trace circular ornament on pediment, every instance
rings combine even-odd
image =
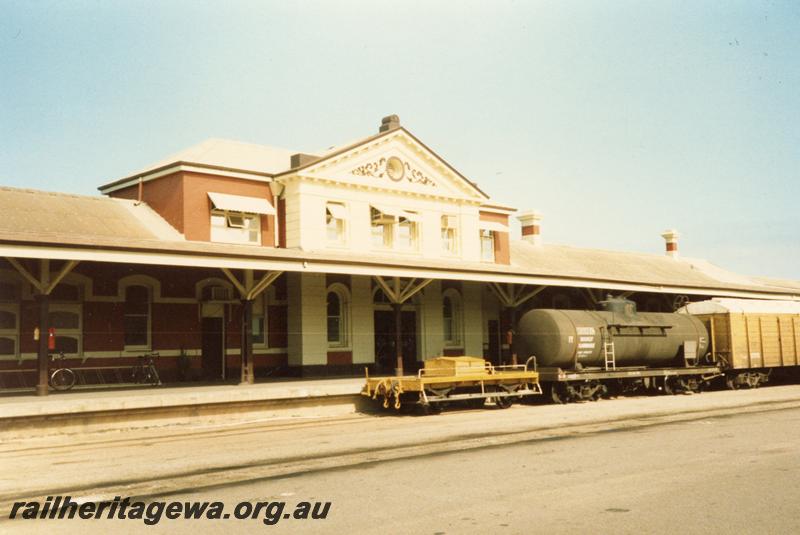
[[[388,159],[386,165],[386,172],[389,178],[394,181],[399,181],[403,179],[405,172],[404,166],[402,161],[398,158],[393,156]]]

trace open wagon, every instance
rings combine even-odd
[[[498,408],[507,408],[515,401],[527,396],[541,393],[537,371],[530,369],[528,364],[522,365],[494,366],[481,358],[461,356],[463,357],[439,357],[425,361],[424,366],[415,376],[367,377],[361,394],[382,403],[383,408],[400,409],[402,405],[417,404],[430,413],[440,410],[444,402],[457,402],[476,407],[482,406],[490,398]]]

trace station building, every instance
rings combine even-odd
[[[677,232],[665,231],[666,255],[589,250],[542,242],[540,215],[493,203],[489,195],[401,125],[397,116],[388,116],[374,135],[315,155],[219,139],[204,141],[146,168],[100,186],[101,197],[0,187],[0,380],[0,388],[29,369],[40,394],[47,393],[47,352],[62,351],[73,367],[130,365],[139,355],[157,351],[159,372],[165,381],[228,381],[248,383],[258,377],[343,375],[416,371],[423,359],[443,355],[473,355],[499,364],[528,357],[510,354],[515,319],[529,308],[592,308],[609,293],[633,299],[644,311],[669,311],[688,302],[717,296],[800,300],[800,283],[742,276],[677,253]],[[521,221],[521,235],[511,235],[512,217]]]

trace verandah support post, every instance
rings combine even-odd
[[[239,292],[242,305],[242,320],[240,384],[254,384],[254,378],[253,333],[252,328],[254,300],[266,290],[271,284],[275,282],[282,273],[281,271],[267,271],[257,283],[255,279],[254,269],[243,269],[243,281],[239,280],[228,268],[220,268]]]
[[[78,265],[79,261],[73,260],[65,262],[55,276],[51,278],[50,265],[50,259],[39,259],[39,272],[38,277],[31,273],[23,263],[12,257],[5,257],[6,261],[19,272],[22,277],[32,285],[35,291],[35,296],[39,309],[39,342],[37,350],[37,376],[36,395],[44,396],[49,394],[49,295],[62,280]]]
[[[254,384],[253,346],[252,316],[253,308],[253,300],[244,299],[242,302],[243,311],[242,316],[242,323],[241,377],[240,384]]]
[[[497,297],[502,307],[501,314],[501,325],[503,321],[508,322],[508,328],[505,333],[505,342],[501,346],[507,346],[507,353],[503,349],[500,354],[506,354],[510,357],[510,362],[513,366],[518,364],[518,356],[513,348],[513,338],[516,333],[518,309],[521,305],[528,301],[543,291],[547,287],[541,286],[533,288],[526,286],[509,283],[504,286],[499,283],[491,282],[489,286],[491,290]]]
[[[396,361],[396,376],[403,376],[403,361],[402,338],[401,332],[402,318],[402,303],[393,303],[393,308],[395,324],[395,339]]]
[[[39,311],[39,327],[38,356],[37,363],[38,377],[36,391],[36,396],[46,396],[49,392],[49,348],[48,344],[49,338],[49,296],[46,294],[39,294],[35,298],[38,303]]]

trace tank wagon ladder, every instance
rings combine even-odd
[[[616,370],[615,351],[614,343],[610,333],[607,329],[603,328],[601,331],[601,336],[603,347],[604,362],[605,370]]]

